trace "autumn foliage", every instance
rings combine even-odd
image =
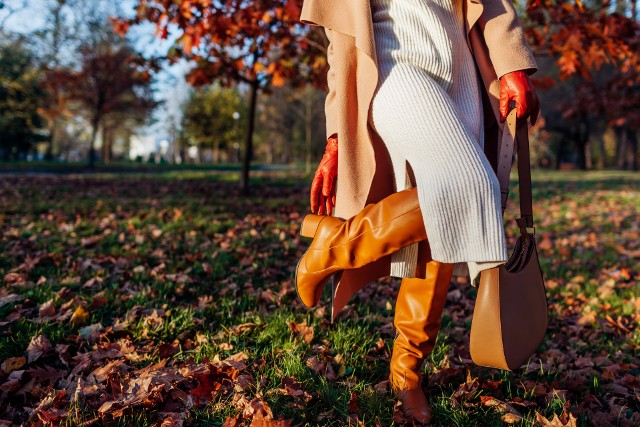
[[[547,84],[560,84],[569,79],[581,79],[575,97],[568,100],[558,100],[564,107],[566,117],[589,116],[593,118],[605,118],[610,126],[626,126],[636,129],[640,128],[640,25],[636,20],[620,13],[607,11],[611,2],[605,1],[597,5],[587,5],[581,1],[530,0],[527,12],[532,24],[527,28],[527,35],[538,54],[550,56],[555,59],[559,72],[559,81],[546,81]]]
[[[172,62],[184,57],[195,62],[195,68],[188,74],[188,81],[195,86],[216,81],[228,86],[242,81],[249,83],[259,81],[261,86],[281,86],[286,81],[301,85],[309,75],[300,70],[305,66],[305,55],[313,54],[297,43],[302,25],[298,22],[301,0],[228,1],[216,2],[209,0],[190,1],[154,0],[138,0],[135,19],[118,21],[117,28],[124,33],[130,26],[146,21],[156,24],[156,35],[162,39],[167,39],[173,30],[177,36],[176,45],[167,56]]]

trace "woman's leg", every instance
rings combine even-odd
[[[481,262],[505,262],[508,258],[500,202],[500,187],[496,176],[478,141],[474,140],[474,133],[468,130],[459,108],[444,89],[425,70],[406,64],[396,64],[382,79],[373,98],[371,116],[372,124],[390,151],[396,151],[409,162],[414,173],[421,208],[433,259],[449,263],[474,261]]]
[[[447,264],[432,260],[426,264],[426,279],[410,278],[403,278],[401,284],[396,303],[394,322],[397,334],[394,341],[393,352],[390,364],[390,383],[397,397],[402,401],[405,412],[423,422],[429,422],[431,415],[430,406],[421,388],[421,370],[424,359],[434,348],[437,335],[441,325],[441,318],[453,271],[453,264]]]

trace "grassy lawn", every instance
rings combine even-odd
[[[239,173],[197,170],[138,174],[48,175],[2,175],[0,186],[0,425],[146,425],[387,426],[404,424],[386,382],[393,335],[393,309],[400,278],[386,278],[366,286],[340,314],[335,324],[329,324],[328,288],[319,307],[308,311],[296,298],[291,271],[310,242],[298,234],[302,216],[308,212],[310,176],[283,171],[253,172],[253,197],[243,198],[236,183]],[[438,342],[424,367],[430,381],[425,385],[435,412],[437,426],[496,426],[505,425],[640,426],[640,174],[619,172],[534,172],[534,213],[540,257],[546,281],[551,323],[545,340],[526,366],[515,373],[473,365],[469,354],[468,340],[476,289],[462,281],[451,284]],[[510,246],[515,240],[518,193],[514,180],[506,216]]]

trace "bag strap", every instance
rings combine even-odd
[[[516,108],[512,108],[507,116],[505,125],[503,126],[502,137],[499,153],[499,158],[497,175],[501,189],[501,196],[502,213],[504,214],[509,191],[509,177],[512,165],[514,148],[517,148],[518,174],[520,197],[520,217],[516,219],[522,235],[535,233],[532,211],[532,195],[528,127],[526,120],[516,129]]]

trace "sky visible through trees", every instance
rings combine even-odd
[[[166,137],[170,120],[179,120],[181,116],[181,105],[188,97],[189,87],[184,79],[184,75],[190,67],[186,62],[182,61],[174,65],[163,68],[157,75],[155,86],[157,87],[157,100],[165,100],[166,104],[153,113],[157,121],[142,133],[154,135],[158,138]],[[41,12],[50,0],[10,0],[5,2],[7,7],[0,9],[0,28],[23,34],[28,34],[43,28],[47,25],[45,15]],[[130,38],[133,42],[136,49],[147,57],[165,54],[170,45],[175,41],[175,36],[165,40],[161,40],[155,37],[152,24],[144,24],[132,31]],[[135,2],[131,0],[123,0],[115,2],[104,0],[86,0],[101,8],[119,16],[132,16]],[[69,20],[77,19],[69,13]]]

